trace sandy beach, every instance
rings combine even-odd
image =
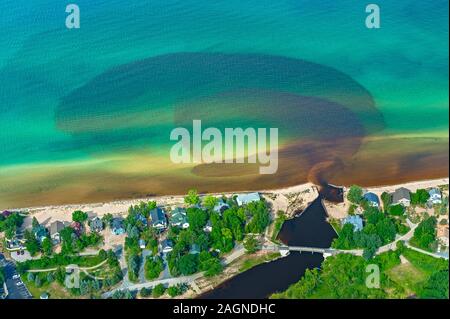
[[[31,218],[36,217],[38,221],[45,226],[49,226],[51,222],[58,220],[63,221],[70,222],[72,217],[72,212],[76,210],[81,210],[86,212],[92,216],[97,216],[101,217],[108,213],[118,216],[127,214],[129,206],[138,204],[142,201],[156,201],[158,205],[165,206],[171,206],[182,205],[184,201],[184,196],[158,196],[135,199],[115,201],[100,203],[60,205],[23,208],[15,209],[18,210],[29,212],[29,217],[25,219],[24,227],[28,227],[31,223]],[[271,203],[274,212],[281,210],[289,213],[289,212],[300,209],[315,199],[318,194],[318,187],[311,183],[306,183],[291,187],[269,190],[259,190],[265,199]],[[383,191],[391,192],[400,187],[405,187],[415,192],[418,188],[426,188],[449,184],[449,177],[437,179],[411,182],[401,184],[366,188],[366,190],[373,192],[380,196]],[[335,218],[341,218],[345,217],[349,204],[346,199],[343,203],[339,204],[325,203],[330,217]],[[230,196],[236,193],[220,193],[212,195],[218,195],[222,194]]]
[[[376,194],[380,199],[383,192],[393,193],[397,188],[404,187],[408,189],[412,192],[414,192],[418,189],[422,189],[441,186],[442,185],[449,185],[449,178],[447,178],[424,180],[404,183],[393,185],[370,187],[364,188],[365,191],[372,192]],[[344,195],[344,202],[338,204],[327,202],[324,203],[328,213],[331,218],[340,219],[347,217],[347,212],[351,204]],[[448,196],[448,190],[447,193]]]

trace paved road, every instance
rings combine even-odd
[[[30,293],[25,285],[20,278],[13,278],[17,273],[16,269],[15,264],[11,261],[6,260],[2,254],[0,254],[0,262],[5,269],[6,285],[8,290],[8,294],[7,299],[31,299],[32,297]]]
[[[416,251],[433,257],[438,258],[442,258],[448,260],[449,258],[449,256],[442,254],[434,253],[412,246],[408,243],[404,244],[409,248]]]

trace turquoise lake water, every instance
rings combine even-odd
[[[172,112],[211,94],[222,94],[234,89],[234,97],[243,95],[238,91],[253,88],[318,96],[340,102],[341,93],[334,88],[347,87],[352,93],[347,106],[365,95],[376,111],[361,112],[359,119],[368,132],[383,136],[423,136],[448,139],[448,0],[411,1],[376,1],[381,10],[381,29],[365,28],[365,4],[360,1],[266,0],[253,1],[135,0],[75,0],[81,11],[81,28],[70,30],[65,27],[65,1],[45,0],[3,0],[0,4],[0,119],[2,127],[0,138],[0,168],[18,164],[28,164],[92,158],[98,154],[139,149],[143,145],[151,145],[156,155],[167,143],[163,134],[174,125]],[[287,71],[295,68],[296,60],[312,64],[298,71],[314,77],[311,88],[298,87],[294,75],[286,77]],[[219,54],[234,56],[233,64],[241,64],[227,75],[216,77],[221,68],[211,67],[223,63],[216,59]],[[125,129],[123,123],[102,121],[136,111],[136,116]],[[139,113],[152,110],[153,120],[139,121]],[[371,120],[381,124],[376,132],[368,129]],[[269,64],[275,69],[284,70],[280,76],[275,71],[268,73]],[[194,67],[191,61],[200,58],[201,62]],[[236,116],[246,117],[245,110]],[[266,122],[270,122],[270,114],[266,114]]]

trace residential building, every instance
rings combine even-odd
[[[441,204],[442,202],[442,196],[441,191],[437,188],[434,188],[430,189],[429,192],[428,192],[430,196],[429,201],[430,202],[433,204]]]
[[[393,195],[392,205],[396,205],[400,204],[406,207],[410,206],[411,200],[410,195],[410,191],[407,189],[403,187],[396,189]]]
[[[185,229],[189,227],[189,223],[187,219],[187,214],[185,209],[183,208],[177,207],[171,212],[170,221],[171,226],[175,227],[179,227]]]
[[[89,225],[92,232],[100,232],[104,229],[103,221],[97,216],[90,220]]]
[[[61,242],[61,238],[60,233],[64,228],[65,226],[63,222],[59,221],[55,221],[50,224],[50,237],[55,245]]]
[[[120,235],[125,233],[125,229],[123,225],[123,220],[119,218],[114,218],[112,222],[111,229],[113,234],[118,235]]]
[[[260,201],[260,197],[259,193],[255,192],[255,193],[242,194],[238,194],[236,198],[236,201],[239,207],[240,206],[245,205],[250,203]]]
[[[342,221],[342,225],[348,224],[348,223],[353,225],[353,232],[360,231],[363,229],[363,221],[361,217],[357,215],[350,215],[352,216],[348,216]]]
[[[172,251],[173,249],[173,242],[170,240],[166,239],[162,241],[160,245],[160,251],[164,253],[168,253]]]
[[[79,222],[72,222],[70,226],[73,230],[75,235],[78,237],[80,237],[82,234],[84,230],[83,226],[84,225]]]
[[[166,216],[164,210],[158,207],[150,211],[151,225],[154,228],[159,230],[163,230],[168,227],[167,226],[167,221]]]
[[[229,206],[229,205],[224,202],[223,199],[220,199],[218,203],[214,206],[213,211],[221,214],[230,207]]]
[[[368,192],[363,195],[364,200],[366,200],[368,204],[372,207],[380,208],[380,202],[378,197],[375,193],[369,192]]]

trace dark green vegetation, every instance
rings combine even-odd
[[[125,250],[128,267],[128,274],[130,281],[137,282],[142,261],[142,250],[139,244],[139,240],[142,239],[146,242],[146,248],[150,249],[154,256],[157,252],[158,243],[156,231],[152,227],[148,227],[150,211],[156,208],[156,202],[152,201],[146,203],[142,202],[138,205],[132,206],[128,209],[128,214],[124,222],[124,225],[127,235],[125,239]],[[153,268],[150,264],[147,267],[151,270],[145,275],[155,276],[156,268]]]
[[[381,212],[376,208],[371,207],[367,207],[363,215],[364,216],[365,224],[362,230],[354,232],[354,226],[350,224],[345,224],[342,228],[339,234],[339,237],[334,240],[331,246],[338,249],[349,249],[364,248],[364,257],[368,259],[372,258],[378,248],[394,240],[397,230],[395,220],[391,219],[385,214]]]
[[[158,257],[147,256],[144,267],[145,274],[145,278],[148,280],[152,280],[158,278],[163,270],[164,266],[162,258]]]
[[[77,210],[79,211],[74,211],[72,214],[72,220],[75,222],[84,223],[88,218],[88,214],[85,212],[81,211]]]
[[[173,249],[168,255],[168,264],[170,271],[173,276],[188,275],[201,271],[205,271],[205,276],[212,276],[221,272],[223,267],[220,261],[220,255],[228,252],[232,250],[236,242],[242,242],[246,234],[253,233],[255,234],[264,232],[270,221],[268,205],[263,201],[253,202],[239,208],[233,199],[225,199],[227,203],[230,207],[221,214],[213,211],[212,208],[215,201],[211,199],[205,198],[206,204],[204,208],[193,207],[187,208],[187,216],[190,225],[188,229],[181,229],[174,227],[169,228],[168,238],[174,243]],[[199,202],[197,192],[191,190],[185,201],[191,204]],[[212,232],[208,233],[202,229],[210,219],[212,226]],[[191,248],[194,244],[198,246],[200,253],[196,254],[191,252]]]
[[[363,191],[361,187],[356,185],[352,185],[349,190],[347,195],[347,199],[351,202],[355,204],[360,204],[363,198]]]
[[[152,291],[152,295],[154,298],[158,298],[162,296],[165,293],[166,289],[164,285],[163,284],[159,284],[155,286]]]
[[[274,294],[271,298],[286,298],[290,299],[319,298],[361,299],[372,298],[406,298],[414,295],[423,298],[448,298],[448,262],[418,253],[403,247],[395,251],[388,251],[377,256],[370,261],[366,261],[364,258],[348,254],[340,254],[326,259],[322,265],[322,270],[307,270],[303,278],[297,283],[292,285],[284,292]],[[366,270],[368,265],[378,265],[380,272],[380,282],[379,289],[367,287],[366,280],[371,272]],[[400,263],[400,253],[408,259],[409,263],[405,264]],[[414,273],[413,278],[407,277]],[[411,279],[415,280],[411,284]]]
[[[6,239],[7,238],[12,238],[14,237],[16,233],[18,228],[23,224],[23,221],[24,217],[18,212],[11,212],[13,213],[6,217],[1,214],[0,215],[0,232],[5,232]]]
[[[411,193],[411,204],[414,205],[425,205],[427,202],[430,196],[427,190],[423,189],[416,189],[418,190],[414,193]]]
[[[420,222],[416,229],[415,229],[413,238],[410,239],[410,244],[419,248],[429,251],[434,251],[436,247],[436,226],[437,222],[436,217],[432,216],[427,218]]]

